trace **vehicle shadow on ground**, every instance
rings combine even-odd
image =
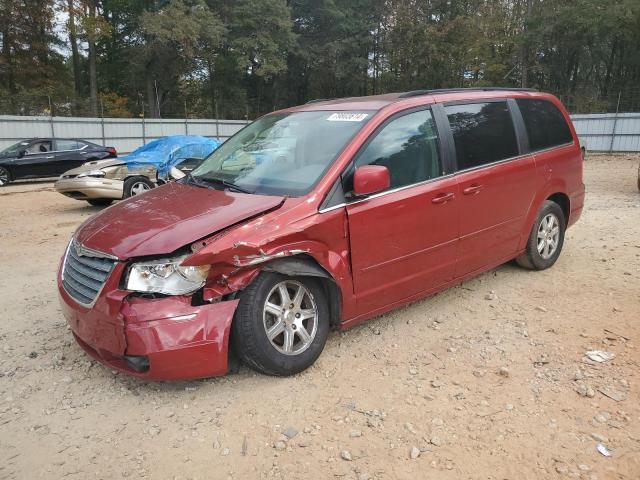
[[[405,315],[409,316],[416,311],[436,311],[444,304],[452,301],[466,291],[500,289],[502,284],[501,277],[518,273],[526,275],[531,272],[518,266],[513,260],[470,279],[462,283],[366,321],[348,330],[351,335],[360,336],[393,334],[386,331],[397,322],[402,322]],[[273,377],[257,373],[242,363],[231,350],[229,360],[229,371],[225,376],[191,380],[165,381],[147,380],[112,371],[93,360],[94,366],[93,372],[105,377],[112,377],[121,386],[133,391],[147,393],[151,395],[159,392],[192,394],[195,389],[208,387],[231,388],[241,382],[279,381],[286,382],[312,373],[314,367],[291,377]],[[339,344],[341,332],[335,330],[330,332],[323,355],[332,355],[332,348]],[[80,356],[85,354],[75,342],[71,348],[77,349]],[[372,341],[371,350],[375,351],[378,347]]]
[[[25,186],[32,185],[49,184],[53,184],[57,179],[57,177],[50,177],[46,178],[33,179],[23,180],[16,180],[11,182],[8,186]]]
[[[75,203],[71,203],[63,205],[57,205],[53,206],[54,209],[52,213],[64,215],[75,215],[80,214],[84,216],[91,215],[98,213],[108,207],[106,206],[94,206],[90,205],[86,202],[76,201]],[[78,225],[80,225],[84,219],[84,218],[78,221]]]

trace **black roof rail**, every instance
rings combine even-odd
[[[444,93],[451,93],[473,91],[515,91],[534,92],[538,90],[530,88],[502,87],[471,87],[465,88],[461,87],[459,88],[426,89],[406,92],[400,94],[398,98],[407,98],[424,95]]]

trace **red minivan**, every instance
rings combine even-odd
[[[230,348],[250,367],[270,375],[291,375],[307,368],[319,357],[331,328],[342,329],[458,283],[513,259],[526,269],[541,270],[553,265],[561,252],[566,228],[576,222],[583,208],[582,151],[566,110],[555,96],[528,90],[487,88],[431,90],[314,102],[265,115],[230,138],[187,177],[114,205],[86,221],[73,236],[59,267],[58,284],[63,311],[79,344],[90,355],[110,368],[148,379],[188,379],[226,374]]]

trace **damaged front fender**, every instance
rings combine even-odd
[[[243,289],[256,277],[261,270],[278,272],[292,276],[309,276],[324,277],[332,281],[336,286],[332,293],[337,292],[338,297],[352,291],[349,265],[347,236],[343,212],[337,211],[320,218],[314,215],[287,224],[283,219],[277,216],[270,220],[260,217],[192,245],[193,254],[182,265],[211,265],[211,273],[204,290],[203,297],[205,301],[224,296]],[[339,318],[341,312],[335,312]],[[336,303],[341,304],[339,298]]]

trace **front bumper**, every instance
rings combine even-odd
[[[120,180],[113,180],[101,178],[89,177],[78,178],[60,179],[54,184],[55,190],[64,195],[78,200],[101,199],[122,199],[124,182]]]
[[[90,356],[111,369],[150,380],[170,380],[204,378],[226,374],[228,369],[228,345],[231,322],[239,300],[235,300],[199,306],[191,306],[190,297],[182,296],[148,299],[140,297],[128,297],[129,292],[117,289],[117,279],[123,268],[120,264],[113,272],[92,308],[86,308],[76,303],[64,289],[58,275],[58,287],[63,313],[78,343]]]

